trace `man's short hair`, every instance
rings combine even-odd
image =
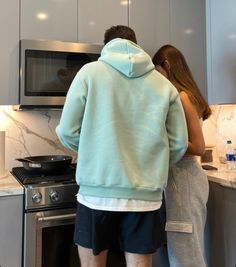
[[[135,43],[137,43],[136,36],[134,30],[127,26],[121,25],[116,25],[118,26],[113,26],[110,28],[106,30],[104,37],[104,44],[106,44],[113,39],[118,38],[126,39],[131,41]]]

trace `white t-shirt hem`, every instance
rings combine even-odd
[[[131,199],[111,198],[104,198],[89,196],[84,196],[78,193],[77,196],[77,201],[83,205],[89,208],[98,210],[111,211],[130,211],[137,212],[152,211],[157,210],[161,207],[162,201],[155,201],[157,202],[151,201],[135,200]]]

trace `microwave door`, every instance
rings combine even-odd
[[[62,108],[64,104],[66,95],[73,79],[80,68],[86,64],[97,60],[100,54],[102,47],[101,45],[93,45],[74,43],[69,43],[50,41],[28,41],[26,39],[21,48],[21,61],[20,84],[20,106],[27,108],[40,108],[44,107],[51,108]]]

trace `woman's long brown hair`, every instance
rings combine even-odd
[[[210,108],[208,104],[202,95],[196,83],[184,57],[182,53],[178,49],[171,45],[164,45],[157,51],[152,60],[155,66],[159,65],[164,68],[168,75],[167,77],[176,88],[179,92],[184,91],[187,93],[191,101],[196,107],[199,114],[204,120],[208,118],[212,113]],[[168,63],[168,69],[166,68]]]

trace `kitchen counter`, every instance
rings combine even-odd
[[[211,165],[218,168],[218,170],[208,170],[206,171],[208,178],[209,181],[215,182],[224,186],[232,188],[236,188],[236,170],[232,171],[227,170],[227,165],[216,162],[213,163],[208,165]]]
[[[217,162],[215,162],[207,165],[211,165],[214,166],[218,168],[218,170],[207,170],[206,172],[209,181],[215,182],[222,185],[233,188],[236,188],[236,170],[234,171],[228,171],[226,168],[226,164],[221,164]],[[6,176],[4,177],[0,177],[0,196],[14,195],[18,195],[23,194],[23,188],[17,180],[8,172]]]
[[[21,195],[23,194],[23,188],[17,180],[8,172],[5,177],[0,177],[0,197],[3,196]]]

